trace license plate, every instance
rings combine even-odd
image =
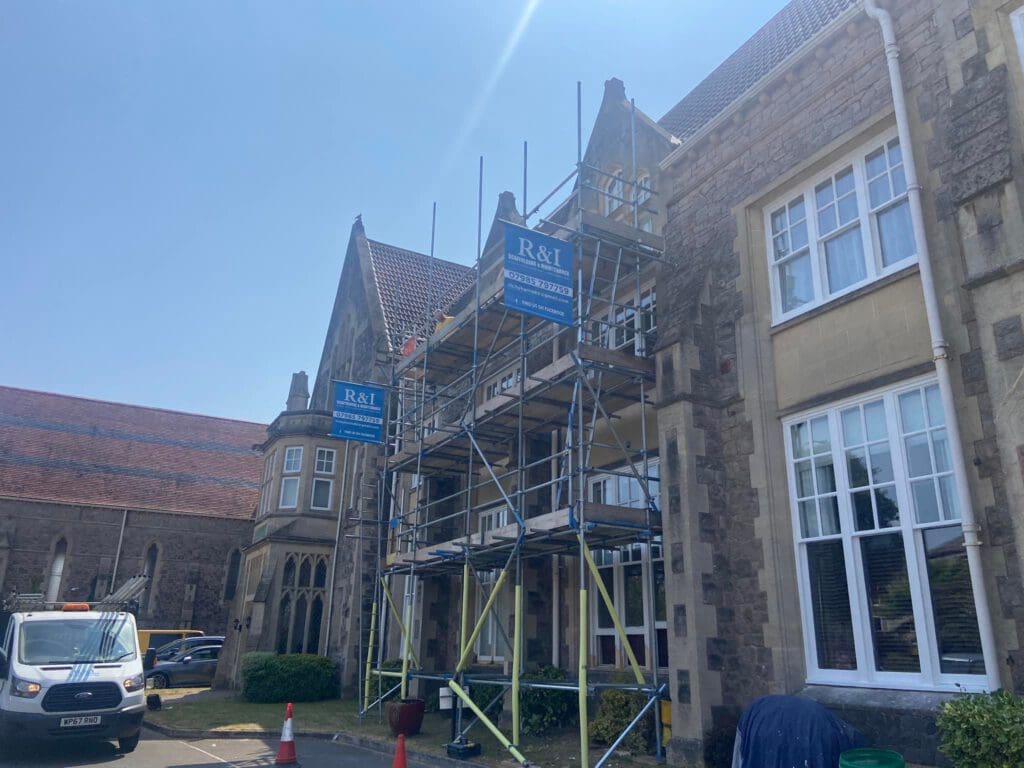
[[[77,727],[95,725],[101,724],[101,716],[82,716],[80,717],[68,717],[60,719],[60,727]]]

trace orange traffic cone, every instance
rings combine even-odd
[[[288,703],[286,709],[286,717],[283,725],[280,743],[275,762],[276,765],[298,765],[293,733],[292,719],[293,715],[293,707],[291,703]]]
[[[399,734],[397,738],[396,752],[395,753],[392,768],[407,768],[405,744],[405,734]]]

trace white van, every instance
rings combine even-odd
[[[117,741],[121,752],[132,752],[138,744],[145,707],[145,680],[134,617],[128,612],[92,610],[87,603],[65,603],[57,610],[24,611],[11,613],[0,651],[0,744],[7,740],[52,739],[70,737]]]

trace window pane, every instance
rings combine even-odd
[[[871,181],[868,186],[870,203],[872,208],[876,208],[882,205],[891,198],[888,174],[879,177]]]
[[[894,196],[899,196],[903,194],[907,191],[907,187],[904,169],[901,165],[893,169],[891,173],[892,177],[893,192]]]
[[[858,215],[858,209],[856,195],[849,194],[844,197],[840,198],[838,202],[839,218],[839,224],[844,225],[856,219]]]
[[[966,554],[963,545],[963,535],[959,526],[923,531],[924,546],[938,649],[940,672],[947,674],[985,674],[984,663]]]
[[[646,664],[646,647],[645,636],[642,634],[627,634],[627,639],[637,659],[638,663],[642,666]]]
[[[791,436],[792,440],[794,457],[799,459],[810,455],[810,442],[809,425],[805,422],[791,426]]]
[[[940,517],[934,486],[934,482],[930,477],[924,480],[912,482],[912,493],[914,500],[916,519],[919,524],[929,523],[938,521]]]
[[[802,197],[796,199],[789,204],[789,218],[791,227],[795,227],[797,223],[805,221],[806,217],[805,205]]]
[[[815,495],[810,461],[797,462],[795,468],[798,497],[803,498],[809,497]]]
[[[849,194],[854,191],[854,177],[852,168],[848,168],[836,176],[835,183],[836,194],[839,196],[844,196]]]
[[[902,537],[899,533],[865,537],[860,541],[876,669],[885,672],[920,672],[920,666],[910,589]]]
[[[944,413],[938,385],[931,385],[925,389],[925,396],[927,403],[927,408],[930,427],[942,426],[945,424]]]
[[[812,449],[815,454],[819,454],[829,451],[831,447],[827,417],[822,416],[811,421],[812,443]]]
[[[772,213],[771,218],[772,234],[777,234],[783,232],[787,225],[786,214],[786,208],[781,208]]]
[[[834,293],[863,280],[866,276],[862,239],[859,226],[855,226],[842,234],[825,242],[826,266],[830,292]]]
[[[882,260],[883,265],[888,266],[913,256],[916,251],[909,205],[908,201],[904,201],[878,214],[877,218]]]
[[[935,458],[936,468],[936,472],[945,472],[951,470],[951,461],[949,453],[949,447],[947,434],[945,429],[938,429],[931,433],[932,445]]]
[[[636,627],[644,625],[643,583],[642,566],[638,563],[623,567],[623,578],[625,598],[624,622],[626,626]]]
[[[900,522],[899,511],[895,488],[893,485],[875,489],[875,500],[879,525],[880,528],[885,528],[898,526]]]
[[[281,497],[280,506],[287,508],[294,508],[297,504],[298,478],[292,477],[282,479],[281,492]]]
[[[313,483],[313,495],[312,506],[315,508],[325,509],[329,507],[330,503],[331,487],[331,483],[327,480],[316,479]]]
[[[870,465],[872,483],[877,484],[886,483],[890,483],[894,481],[893,467],[890,450],[888,442],[873,445],[869,447]]]
[[[920,392],[915,390],[900,395],[899,400],[903,429],[904,432],[915,432],[925,429],[925,417]]]
[[[807,225],[805,221],[801,221],[793,224],[790,233],[791,246],[795,252],[807,246],[808,242],[808,238]]]
[[[782,308],[785,313],[814,300],[814,295],[810,256],[808,252],[779,266],[778,270]]]
[[[840,669],[851,670],[856,668],[856,658],[843,546],[839,540],[806,544],[808,569],[818,667],[822,669]]]
[[[894,139],[889,143],[888,148],[889,162],[890,166],[902,164],[902,155],[901,148],[898,141]]]
[[[804,538],[814,538],[819,536],[815,501],[813,499],[799,502],[799,509],[800,513],[802,534]]]
[[[866,490],[851,494],[854,510],[855,523],[857,531],[872,530],[875,528],[875,523],[871,498],[871,490]]]
[[[839,520],[838,502],[838,498],[834,496],[820,498],[819,505],[822,535],[835,535],[841,532]]]
[[[666,599],[665,584],[664,561],[657,561],[652,563],[655,592],[655,618],[657,622],[666,621]]]
[[[869,484],[868,473],[864,449],[851,449],[847,451],[847,460],[849,481],[850,487],[861,487]]]
[[[615,654],[615,637],[611,635],[602,635],[598,637],[598,663],[601,665],[613,665],[616,663]]]
[[[816,207],[821,209],[831,205],[834,201],[833,186],[831,180],[818,186],[815,191]]]
[[[830,493],[836,490],[834,467],[832,457],[829,455],[814,460],[818,494]]]
[[[910,477],[919,477],[930,474],[932,470],[931,456],[928,447],[928,435],[923,433],[905,438],[905,442],[908,464],[908,470]]]
[[[789,248],[787,235],[784,233],[773,238],[773,243],[774,257],[776,261],[783,258],[789,254]]]
[[[887,438],[886,416],[883,403],[880,400],[864,405],[864,413],[867,430],[867,439],[871,442]]]
[[[861,421],[860,408],[851,408],[842,412],[842,419],[844,439],[844,445],[854,445],[863,443],[863,429]]]
[[[955,488],[955,481],[953,475],[947,475],[938,478],[939,491],[942,502],[943,514],[943,518],[947,520],[955,520],[960,518],[958,499]]]
[[[877,177],[887,170],[887,165],[885,152],[884,148],[880,148],[866,157],[866,168],[868,177],[871,178]]]
[[[614,628],[614,624],[602,598],[598,594],[598,627],[606,629]],[[609,595],[614,599],[613,572],[612,567],[598,569],[600,570],[602,580]]]
[[[657,640],[658,646],[657,650],[658,666],[666,669],[669,665],[668,645],[667,636],[667,629],[657,629]]]

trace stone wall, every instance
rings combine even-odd
[[[156,543],[159,555],[148,606],[139,612],[138,623],[142,628],[198,628],[210,634],[222,633],[227,625],[229,602],[224,599],[230,555],[251,539],[252,521],[145,511],[128,511],[120,560],[113,590],[131,576],[143,573],[145,553]],[[18,500],[0,500],[2,531],[7,544],[6,569],[0,569],[0,592],[45,591],[55,547],[62,537],[68,544],[59,600],[82,600],[99,598],[110,592],[123,510]]]
[[[878,26],[862,15],[829,31],[708,132],[685,148],[682,158],[662,175],[672,181],[665,236],[669,265],[659,277],[658,415],[665,489],[674,756],[699,760],[702,734],[733,716],[759,693],[799,691],[804,681],[802,637],[780,415],[783,401],[791,411],[922,372],[931,366],[922,305],[908,304],[901,345],[882,366],[871,364],[878,355],[858,355],[844,342],[845,325],[823,323],[813,343],[845,355],[843,380],[830,380],[834,366],[800,379],[801,395],[792,394],[792,370],[775,370],[792,350],[774,340],[765,251],[763,206],[801,180],[893,126],[891,94]],[[1022,246],[1019,183],[1012,174],[1020,159],[1019,65],[1005,13],[1021,3],[912,1],[887,4],[894,10],[924,203],[946,334],[952,348],[972,496],[984,526],[988,588],[996,620],[1003,680],[1021,690],[1024,589],[1020,578],[1021,472],[1016,455],[1024,437],[1016,379],[1022,364],[1020,263]],[[875,328],[876,344],[886,344],[887,328]]]

